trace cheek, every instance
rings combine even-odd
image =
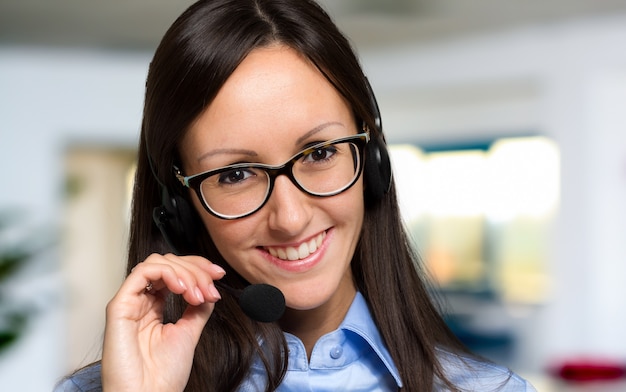
[[[362,222],[362,216],[363,218],[365,208],[364,203],[364,190],[362,178],[361,178],[349,189],[339,195],[334,203],[335,216],[344,218],[341,220],[346,220],[351,221],[356,219],[357,221]]]
[[[235,249],[237,246],[237,241],[241,241],[242,238],[245,238],[245,232],[240,226],[238,221],[228,221],[217,218],[203,210],[200,213],[203,224],[221,255],[228,260],[227,254],[229,250]]]
[[[240,273],[242,272],[236,262],[241,259],[241,255],[238,255],[238,250],[249,248],[248,243],[253,236],[253,229],[259,225],[247,224],[247,220],[224,220],[216,217],[208,213],[200,204],[195,205],[200,208],[198,211],[200,215],[202,222],[218,251],[228,264]]]
[[[230,235],[229,234],[228,225],[229,221],[222,220],[212,215],[205,210],[198,198],[195,194],[192,194],[192,200],[194,208],[201,218],[202,223],[212,239],[219,252],[224,256],[222,243],[229,242]]]
[[[228,253],[238,248],[239,243],[241,243],[242,239],[246,238],[246,233],[243,229],[239,228],[237,224],[232,225],[228,223],[220,223],[217,225],[212,224],[205,221],[205,225],[216,246],[222,255],[228,260]],[[209,218],[208,220],[217,219],[215,218]]]

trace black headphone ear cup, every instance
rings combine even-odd
[[[164,238],[174,253],[179,254],[183,254],[191,252],[193,248],[195,235],[198,226],[197,219],[193,208],[186,199],[179,195],[171,195],[166,187],[162,187],[162,206],[155,208],[153,215],[154,220],[161,232]]]
[[[389,156],[385,143],[380,136],[374,136],[366,146],[366,153],[364,169],[366,190],[374,200],[379,200],[389,191],[391,184],[391,178],[392,174]]]
[[[383,137],[382,124],[382,120],[378,104],[372,88],[367,77],[365,80],[370,101],[371,109],[374,120],[375,128],[378,132],[371,136],[370,141],[366,144],[365,171],[364,175],[366,190],[373,201],[379,200],[390,190],[392,177],[391,165],[387,148]]]
[[[193,208],[187,200],[181,196],[175,195],[173,198],[173,203],[178,213],[177,220],[182,240],[189,245],[193,242],[197,228],[197,216]]]

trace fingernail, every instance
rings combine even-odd
[[[178,279],[178,284],[179,282],[180,287],[186,290],[187,288],[187,287],[183,281],[181,280],[183,279]]]
[[[209,288],[210,293],[216,298],[219,299],[221,299],[221,296],[219,292],[214,285],[210,285]]]
[[[226,274],[226,271],[220,266],[216,264],[213,264],[212,267],[215,273],[218,273],[224,275]]]
[[[205,301],[204,297],[202,293],[199,288],[196,287],[194,290],[194,293],[197,299],[202,303],[206,302]]]

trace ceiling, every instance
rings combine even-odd
[[[449,36],[566,19],[626,12],[626,0],[321,0],[342,29],[359,48],[382,46],[407,41],[431,40]],[[0,45],[28,45],[152,50],[169,25],[193,1],[185,0],[0,0]]]

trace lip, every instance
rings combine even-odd
[[[333,236],[333,229],[329,229],[325,231],[325,236],[320,246],[312,253],[308,256],[304,258],[296,260],[285,260],[274,256],[264,247],[260,247],[259,250],[268,261],[280,269],[290,273],[301,273],[312,269],[321,262],[325,254],[329,244]],[[307,242],[321,234],[321,232],[305,241],[299,242],[302,243]],[[281,247],[291,246],[292,247],[298,247],[289,243],[288,245],[281,245]]]

